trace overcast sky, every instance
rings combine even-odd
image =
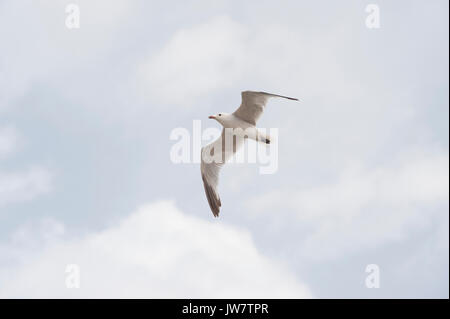
[[[448,1],[260,1],[186,1],[0,0],[0,297],[263,297],[374,298],[449,297],[449,86]],[[206,201],[198,164],[174,164],[170,158],[172,129],[182,127],[192,132],[193,120],[201,120],[202,129],[220,126],[207,115],[234,111],[240,103],[240,91],[252,89],[299,97],[302,103],[272,99],[258,125],[267,128],[278,128],[278,172],[260,176],[258,164],[230,165],[223,169],[219,189],[223,204],[220,218],[214,219]],[[80,10],[80,28],[71,29],[66,27],[66,5],[76,3]],[[366,27],[366,5],[378,4],[381,28]],[[366,288],[366,265],[379,266],[380,288]],[[67,265],[75,264],[80,272],[80,288],[67,288]]]

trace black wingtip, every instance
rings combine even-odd
[[[295,101],[299,101],[299,99],[297,98],[290,97],[281,95],[277,95],[275,94],[273,95],[279,97]]]

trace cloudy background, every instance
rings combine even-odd
[[[0,297],[333,297],[352,298],[449,297],[449,180],[448,1],[379,1],[381,28],[369,29],[365,26],[367,1],[154,1],[72,1],[80,6],[80,29],[66,29],[66,1],[0,0]],[[170,161],[171,131],[179,126],[192,130],[193,120],[202,120],[202,129],[219,126],[206,118],[212,113],[233,111],[240,104],[240,90],[260,90],[300,97],[300,104],[274,99],[258,125],[279,128],[279,169],[274,175],[260,175],[257,164],[224,167],[220,188],[223,205],[220,219],[213,219],[205,198],[198,164],[175,164]],[[368,289],[365,285],[367,264],[380,266],[380,289]],[[67,289],[67,264],[80,266],[80,288]]]

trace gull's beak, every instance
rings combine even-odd
[[[207,118],[211,119],[215,119],[215,116],[212,115]]]

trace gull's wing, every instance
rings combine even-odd
[[[201,149],[201,174],[207,199],[210,207],[215,217],[219,216],[221,201],[217,191],[218,182],[219,180],[219,173],[221,168],[235,153],[242,144],[243,143],[243,139],[233,137],[229,137],[229,141],[234,141],[229,150],[225,147],[225,130],[223,130],[221,136],[213,142]],[[214,156],[216,152],[220,152],[220,154]]]
[[[232,114],[251,124],[256,125],[257,121],[263,112],[268,99],[271,97],[279,97],[298,101],[298,99],[269,93],[263,92],[247,91],[241,92],[242,100],[240,107]]]

